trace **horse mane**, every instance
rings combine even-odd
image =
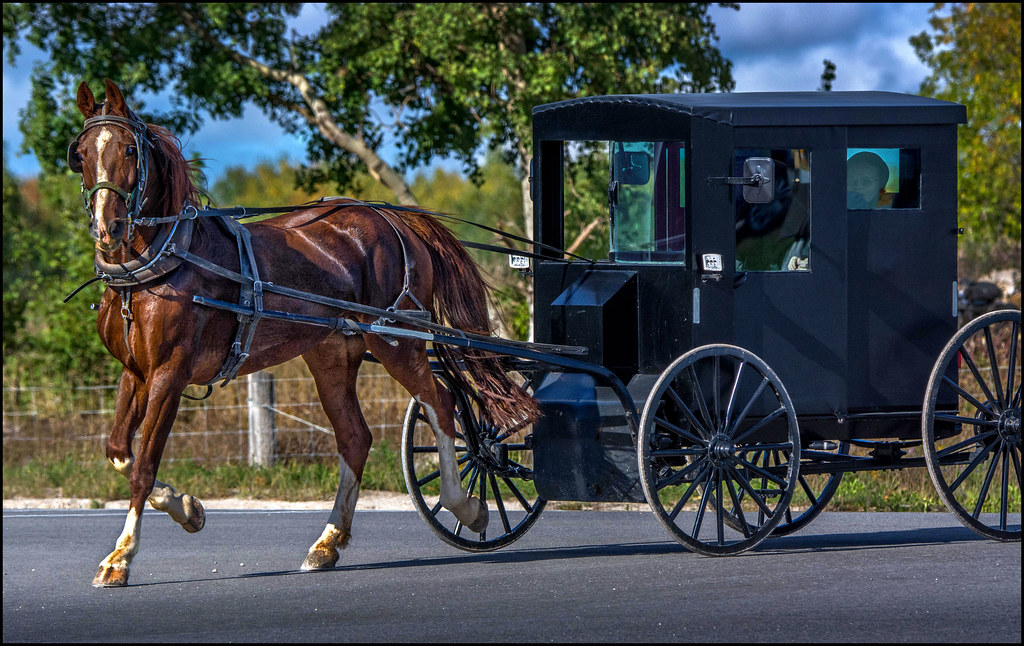
[[[153,204],[162,209],[158,217],[176,216],[186,205],[190,204],[198,207],[207,193],[196,184],[197,179],[202,178],[203,174],[195,162],[199,160],[186,160],[182,154],[180,140],[166,128],[153,124],[146,124],[154,150],[152,158],[156,167],[150,177],[151,182],[158,176],[158,182],[152,186],[159,186],[160,193],[153,196]]]

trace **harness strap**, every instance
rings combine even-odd
[[[237,317],[239,324],[227,357],[217,376],[204,385],[209,385],[222,379],[221,388],[233,380],[249,356],[248,352],[263,310],[263,284],[260,280],[258,268],[252,247],[250,231],[231,218],[218,218],[218,222],[235,238],[238,248],[240,271],[236,276],[240,285],[239,306],[245,310],[245,314],[238,312]]]

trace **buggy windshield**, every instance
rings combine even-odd
[[[566,142],[563,196],[565,205],[564,234],[567,249],[595,259],[601,258],[629,262],[683,262],[685,255],[685,222],[686,200],[685,177],[685,145],[677,142],[614,141]],[[601,214],[606,203],[609,215]]]

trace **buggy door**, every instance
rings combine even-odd
[[[781,377],[800,415],[831,415],[846,409],[847,349],[846,212],[840,195],[829,189],[844,173],[841,145],[819,129],[761,129],[745,137],[738,129],[731,160],[734,175],[742,176],[744,161],[750,157],[771,158],[775,166],[774,198],[766,204],[748,204],[739,186],[730,187],[731,199],[721,220],[734,227],[734,258],[725,265],[727,285],[732,285],[733,309],[732,342],[759,355]]]

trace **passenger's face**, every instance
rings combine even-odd
[[[879,179],[877,175],[871,169],[854,167],[848,169],[847,182],[847,191],[859,193],[866,199],[877,200],[884,185]]]

